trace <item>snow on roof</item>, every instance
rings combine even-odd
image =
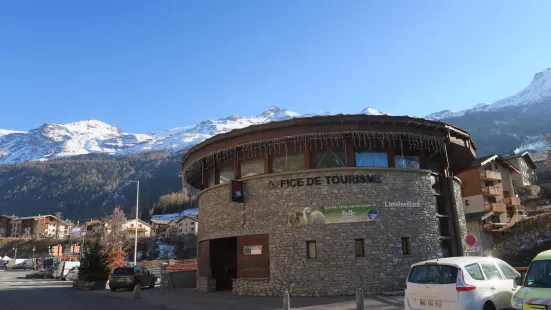
[[[193,209],[188,209],[178,213],[167,214],[157,215],[153,215],[151,219],[152,221],[157,220],[164,220],[166,221],[177,220],[185,216],[195,216],[195,218],[198,214],[198,209],[196,208],[191,208]]]

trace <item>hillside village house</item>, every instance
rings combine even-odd
[[[129,220],[123,224],[123,229],[127,234],[129,238],[135,236],[136,231],[138,232],[138,236],[141,237],[150,237],[151,235],[151,226],[145,222],[141,220],[131,219],[133,220]]]
[[[97,220],[92,220],[85,223],[86,236],[87,235],[101,235],[107,232],[108,230],[108,223],[95,219]]]
[[[169,220],[157,219],[152,219],[151,222],[152,235],[158,237],[164,238],[167,236],[166,233],[167,228],[170,221]]]
[[[195,216],[184,216],[176,222],[177,226],[177,234],[178,236],[187,235],[196,235],[197,233],[198,224],[197,217]]]
[[[70,221],[64,221],[59,217],[52,215],[42,215],[26,217],[19,217],[2,215],[0,218],[0,236],[4,237],[21,238],[51,238],[60,239],[68,237],[68,236],[73,225]]]
[[[514,154],[504,157],[506,160],[518,169],[520,173],[512,175],[512,181],[514,186],[518,188],[519,187],[527,186],[535,184],[537,180],[535,171],[537,167],[534,161],[528,152],[523,152],[525,153]]]
[[[458,175],[462,182],[462,196],[467,225],[468,232],[475,235],[478,239],[478,245],[480,249],[480,254],[485,250],[492,248],[494,244],[494,237],[493,233],[499,233],[504,231],[511,227],[517,222],[523,219],[526,210],[521,206],[520,199],[515,194],[512,180],[514,175],[518,175],[520,171],[502,156],[496,154],[476,159],[473,163],[471,169],[464,171]]]

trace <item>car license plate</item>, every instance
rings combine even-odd
[[[442,301],[428,300],[420,300],[420,305],[423,306],[438,307],[442,307]]]

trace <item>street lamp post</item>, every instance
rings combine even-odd
[[[15,245],[13,249],[15,251],[14,256],[14,261],[17,257],[17,245]]]
[[[35,255],[35,246],[33,246],[32,251],[32,255],[33,269],[36,269],[36,265],[35,258],[34,259]]]
[[[137,263],[137,253],[138,235],[138,231],[137,226],[138,228],[139,212],[139,181],[125,181],[131,183],[136,183],[137,185],[136,207],[136,221],[134,247],[134,265],[138,264]]]

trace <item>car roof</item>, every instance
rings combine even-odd
[[[551,260],[551,250],[547,250],[538,254],[533,260],[533,261],[546,260]]]
[[[425,261],[413,264],[412,267],[414,266],[423,265],[427,263],[447,264],[461,266],[465,266],[474,263],[487,260],[493,261],[498,259],[493,257],[477,256],[462,256],[460,257],[451,257],[435,259]]]

